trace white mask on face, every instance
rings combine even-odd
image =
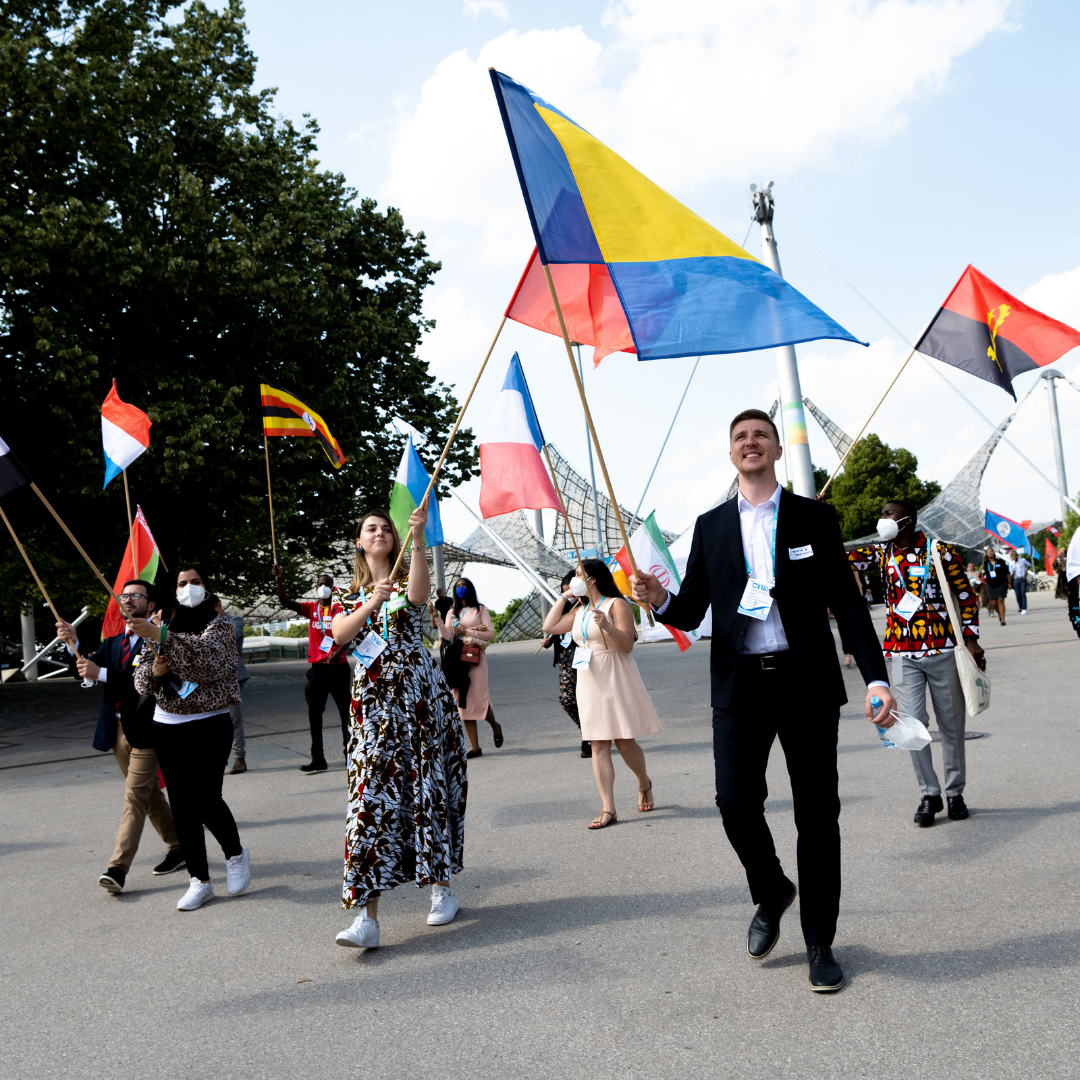
[[[205,599],[206,591],[202,586],[193,584],[187,584],[177,589],[177,598],[179,603],[184,606],[191,608],[197,607]]]
[[[328,600],[332,595],[332,590],[330,586],[322,585],[317,588],[317,595],[320,600]]]
[[[586,582],[581,577],[574,577],[569,584],[569,589],[572,595],[576,597],[582,597],[586,596],[588,591]]]
[[[899,528],[900,524],[909,520],[906,516],[899,521],[889,518],[880,518],[877,523],[877,531],[882,540],[890,541],[896,538],[900,530]]]

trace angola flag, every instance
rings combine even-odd
[[[1028,306],[1006,292],[969,264],[954,288],[916,345],[917,350],[1002,387],[1016,399],[1011,380],[1020,373],[1050,364],[1066,352],[1080,345],[1080,332]]]
[[[264,383],[260,386],[264,435],[269,436],[312,436],[317,438],[334,468],[339,468],[347,461],[340,446],[321,417],[297,398],[283,390]]]

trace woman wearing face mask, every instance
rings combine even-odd
[[[230,706],[240,701],[237,650],[233,625],[219,610],[219,599],[207,591],[205,578],[196,566],[180,568],[171,616],[160,628],[140,618],[131,621],[132,630],[144,639],[134,679],[139,694],[155,698],[154,735],[159,762],[166,782],[178,838],[191,876],[189,887],[177,905],[179,910],[195,910],[213,897],[203,827],[208,828],[221,846],[226,859],[227,890],[230,896],[245,892],[250,882],[249,853],[241,844],[235,820],[222,795],[222,781],[233,739]]]
[[[998,558],[994,549],[990,547],[986,552],[983,565],[983,579],[988,595],[990,611],[996,613],[1002,626],[1006,624],[1005,599],[1009,589],[1010,577],[1008,569],[1003,562]]]
[[[466,755],[470,759],[482,756],[477,733],[477,720],[486,720],[492,728],[495,748],[503,746],[503,732],[495,717],[489,697],[486,647],[495,637],[489,613],[485,606],[479,603],[473,583],[468,578],[459,578],[454,588],[454,601],[451,618],[445,622],[436,612],[432,619],[444,640],[459,638],[466,644],[477,644],[480,649],[480,661],[470,666],[469,685],[464,705],[459,702],[459,712],[469,738],[471,749]],[[459,701],[459,691],[454,689],[455,701]]]
[[[603,804],[602,812],[587,826],[598,830],[617,823],[611,745],[613,740],[621,756],[637,778],[639,794],[638,811],[647,812],[654,808],[652,784],[646,769],[645,755],[635,739],[660,731],[658,717],[631,654],[637,636],[632,610],[622,597],[605,562],[597,559],[585,559],[570,583],[572,593],[582,599],[580,607],[566,613],[555,604],[544,621],[544,633],[553,634],[571,632],[577,648],[574,664],[577,675],[577,700],[583,737],[591,741],[593,772]]]
[[[450,876],[462,870],[463,834],[467,787],[465,759],[454,702],[424,643],[420,616],[431,589],[424,547],[425,508],[419,508],[409,517],[414,547],[407,577],[389,578],[401,547],[395,525],[384,511],[369,511],[358,526],[354,575],[349,594],[340,599],[345,612],[334,616],[331,629],[336,642],[347,642],[360,635],[352,687],[348,772],[349,788],[342,906],[359,910],[350,928],[336,935],[339,946],[371,948],[380,946],[377,916],[380,893],[411,880],[419,887],[433,885],[429,925],[449,924],[458,912],[458,902],[450,888]]]
[[[543,648],[554,647],[554,665],[559,671],[559,703],[580,731],[581,726],[576,694],[577,674],[573,667],[573,659],[576,652],[576,646],[570,633],[562,635],[544,635]],[[569,614],[579,602],[569,588],[575,577],[575,571],[571,570],[562,579],[561,586],[563,597],[562,615]],[[582,740],[580,757],[589,759],[592,755],[590,743],[586,740]]]

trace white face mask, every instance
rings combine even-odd
[[[899,521],[889,518],[880,518],[877,523],[877,532],[881,539],[888,541],[895,539],[900,530],[899,528],[900,524],[909,520],[906,516]]]
[[[177,590],[177,599],[180,604],[189,608],[193,608],[201,604],[205,598],[206,592],[202,586],[193,584],[186,584]]]
[[[318,587],[316,591],[319,599],[324,600],[328,600],[332,595],[332,591],[331,587],[324,585]]]
[[[569,589],[572,595],[576,597],[583,597],[587,595],[588,591],[586,582],[581,577],[574,577],[569,584]]]

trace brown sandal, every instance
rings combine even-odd
[[[587,827],[591,830],[597,830],[605,828],[615,824],[618,822],[616,813],[603,810]],[[606,815],[611,820],[604,822],[603,819]]]
[[[651,782],[649,788],[643,791],[639,789],[639,797],[638,812],[647,812],[652,811],[655,807],[654,802],[645,803],[644,798],[652,793],[653,786]]]

